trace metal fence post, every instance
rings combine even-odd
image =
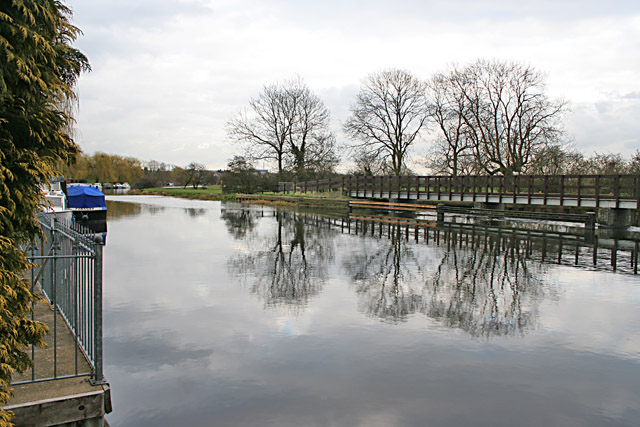
[[[57,298],[58,282],[59,278],[57,273],[58,265],[58,258],[57,256],[59,247],[59,239],[56,225],[58,220],[53,216],[51,224],[52,244],[51,254],[52,258],[51,279],[51,294],[50,296],[52,305],[53,317],[53,342],[54,364],[53,377],[57,378],[58,375],[57,370],[57,358],[58,354],[57,335],[58,330],[57,326],[58,314],[58,296]]]
[[[102,237],[100,234],[96,234],[94,241],[95,254],[94,279],[94,347],[95,369],[95,374],[92,382],[95,384],[104,384],[103,369],[103,358],[102,327],[103,315],[102,311],[103,307],[102,300],[102,287],[103,265],[103,254]]]

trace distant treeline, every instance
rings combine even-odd
[[[218,184],[221,171],[208,171],[203,165],[193,162],[185,167],[177,166],[155,161],[145,161],[132,157],[126,157],[98,152],[93,155],[79,153],[72,164],[63,168],[64,176],[70,181],[110,183],[129,183],[135,188],[144,188],[165,186],[170,184],[178,186],[213,184]]]
[[[248,191],[259,189],[275,188],[278,181],[275,174],[264,171],[258,171],[250,161],[242,156],[236,156],[228,162],[227,170],[207,170],[205,166],[196,162],[192,162],[184,167],[155,161],[143,161],[136,158],[98,152],[93,155],[79,153],[72,164],[64,167],[64,174],[67,179],[74,181],[110,183],[130,183],[133,188],[146,188],[170,185],[187,187],[186,186],[216,185],[224,183],[227,191]],[[640,149],[631,156],[625,159],[621,154],[596,153],[588,157],[577,151],[563,150],[556,146],[541,151],[527,171],[532,174],[640,174]],[[358,175],[371,174],[370,170],[364,170],[356,167],[350,170],[348,174]],[[434,166],[433,171],[438,174],[447,175],[446,170],[438,170]],[[324,178],[337,173],[330,173],[316,178]],[[291,180],[296,180],[295,176],[287,177]],[[413,173],[407,169],[408,175]]]

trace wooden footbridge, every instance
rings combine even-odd
[[[640,175],[514,175],[512,176],[346,176],[323,180],[287,183],[281,183],[282,192],[338,192],[343,195],[355,198],[375,198],[395,200],[413,200],[535,205],[544,206],[565,206],[599,208],[628,209],[640,209]]]

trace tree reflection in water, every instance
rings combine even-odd
[[[257,211],[246,209],[233,209],[223,208],[221,211],[221,217],[224,221],[228,231],[236,240],[242,239],[253,232],[258,222],[259,215],[261,215],[263,211]]]
[[[142,214],[142,206],[141,204],[125,202],[109,200],[107,200],[107,216],[108,221],[112,221],[129,217],[137,216]]]
[[[361,240],[359,245],[343,263],[353,281],[359,300],[360,309],[372,316],[378,317],[386,321],[395,322],[403,320],[423,306],[423,297],[422,292],[424,281],[418,274],[423,270],[419,257],[405,241],[400,227],[389,227],[389,239],[376,241],[368,238]],[[408,268],[408,263],[413,263],[416,268]],[[364,234],[368,230],[364,228]]]
[[[555,289],[546,285],[540,278],[544,276],[545,265],[529,260],[519,241],[512,237],[489,236],[485,239],[472,239],[471,244],[466,240],[467,245],[456,244],[457,237],[463,238],[462,234],[448,233],[446,249],[436,272],[429,282],[430,303],[420,311],[450,327],[461,329],[474,336],[506,335],[516,333],[521,333],[535,325],[539,305],[543,299],[555,297]]]
[[[249,286],[251,292],[260,297],[267,306],[286,306],[294,313],[299,313],[314,296],[318,295],[327,277],[327,266],[333,261],[334,255],[332,240],[340,232],[326,227],[305,226],[306,216],[291,212],[281,211],[273,212],[268,234],[264,236],[256,227],[256,222],[263,214],[259,212],[236,210],[224,210],[223,215],[230,233],[237,238],[245,237],[247,250],[231,258],[228,263],[229,269]],[[243,223],[248,229],[240,231]]]
[[[239,209],[222,212],[230,234],[246,243],[246,247],[229,261],[229,269],[244,280],[251,291],[262,299],[267,306],[285,305],[296,311],[302,308],[321,291],[334,266],[341,266],[352,284],[358,299],[359,309],[368,316],[390,323],[403,322],[420,312],[445,327],[460,329],[473,336],[487,337],[521,334],[536,327],[539,307],[544,299],[557,299],[557,289],[546,278],[550,263],[595,269],[616,267],[618,244],[614,242],[612,249],[596,242],[561,236],[519,234],[475,226],[471,229],[457,228],[451,226],[424,228],[304,214],[285,211],[252,211]],[[271,216],[268,227],[262,227],[259,216]],[[630,260],[637,260],[637,241],[635,252],[630,252]],[[631,273],[637,268],[630,264],[627,270]]]
[[[207,213],[207,209],[197,208],[185,208],[185,210],[189,217],[193,218],[197,218]]]
[[[388,228],[385,232],[371,230],[370,234],[389,237],[384,240],[372,241],[370,236],[361,240],[361,245],[344,263],[351,276],[360,299],[360,307],[366,314],[388,322],[404,321],[415,313],[422,313],[448,327],[461,329],[474,336],[489,336],[521,333],[535,325],[537,307],[543,298],[553,296],[554,290],[545,285],[539,278],[543,276],[544,265],[529,261],[521,247],[522,242],[496,237],[464,239],[462,233],[442,233],[438,230],[424,231],[432,234],[432,240],[427,247],[410,241],[408,229],[397,225],[378,225],[379,229]],[[362,231],[369,233],[365,225]]]

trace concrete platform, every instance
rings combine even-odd
[[[85,426],[104,426],[104,415],[111,411],[110,390],[108,385],[90,385],[88,378],[68,378],[44,382],[19,385],[14,388],[14,396],[3,409],[12,411],[14,415],[13,421],[16,426],[59,426],[74,423]]]

